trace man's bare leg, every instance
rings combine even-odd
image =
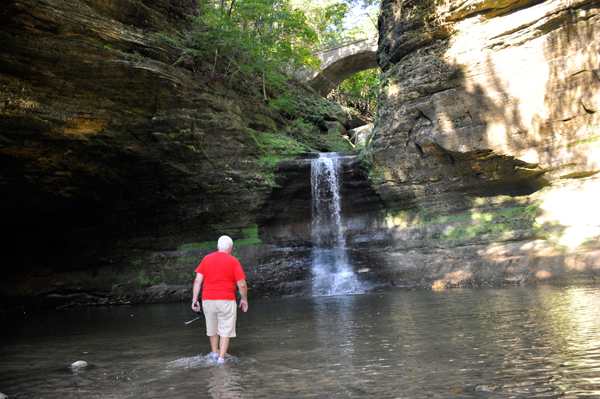
[[[227,352],[230,341],[230,338],[228,337],[220,337],[219,354],[219,358],[224,359]]]
[[[213,357],[218,357],[215,355],[218,355],[219,351],[219,336],[218,334],[214,334],[216,335],[209,336]]]

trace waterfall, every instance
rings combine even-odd
[[[319,158],[312,160],[311,167],[312,213],[312,236],[313,240],[312,263],[312,292],[314,296],[359,293],[363,291],[348,261],[346,250],[341,211],[341,196],[340,192],[341,170],[340,158],[337,153],[330,154],[319,154]]]

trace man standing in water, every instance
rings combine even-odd
[[[241,300],[239,306],[245,313],[248,309],[246,277],[238,260],[230,254],[234,243],[229,236],[220,236],[217,246],[218,251],[205,256],[196,270],[196,277],[193,288],[193,294],[192,309],[197,312],[201,309],[198,300],[201,286],[204,284],[202,292],[202,306],[206,321],[207,334],[210,340],[213,359],[219,358],[217,363],[224,363],[230,339],[236,336],[236,321],[237,315],[235,291],[238,286],[241,296]]]

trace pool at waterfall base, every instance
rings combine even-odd
[[[37,313],[3,315],[0,352],[0,392],[11,398],[308,398],[406,398],[488,396],[511,398],[600,396],[600,287],[595,285],[573,286],[522,286],[499,288],[408,291],[250,301],[249,313],[239,313],[237,338],[232,339],[226,364],[218,366],[209,356],[210,349],[202,319],[188,325],[184,324],[195,316],[186,304],[86,308]],[[74,371],[69,368],[78,359],[87,362],[90,366]]]

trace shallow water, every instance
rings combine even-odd
[[[553,287],[553,286],[474,289],[397,292],[343,296],[250,301],[250,312],[238,316],[238,337],[232,340],[226,365],[217,366],[213,360],[203,356],[210,352],[202,319],[187,325],[183,323],[195,317],[188,304],[179,304],[67,310],[37,314],[2,316],[0,355],[0,391],[12,398],[265,398],[328,398],[515,397],[573,397],[585,395],[600,397],[600,286]],[[92,367],[73,373],[68,366],[78,359],[91,363]]]

